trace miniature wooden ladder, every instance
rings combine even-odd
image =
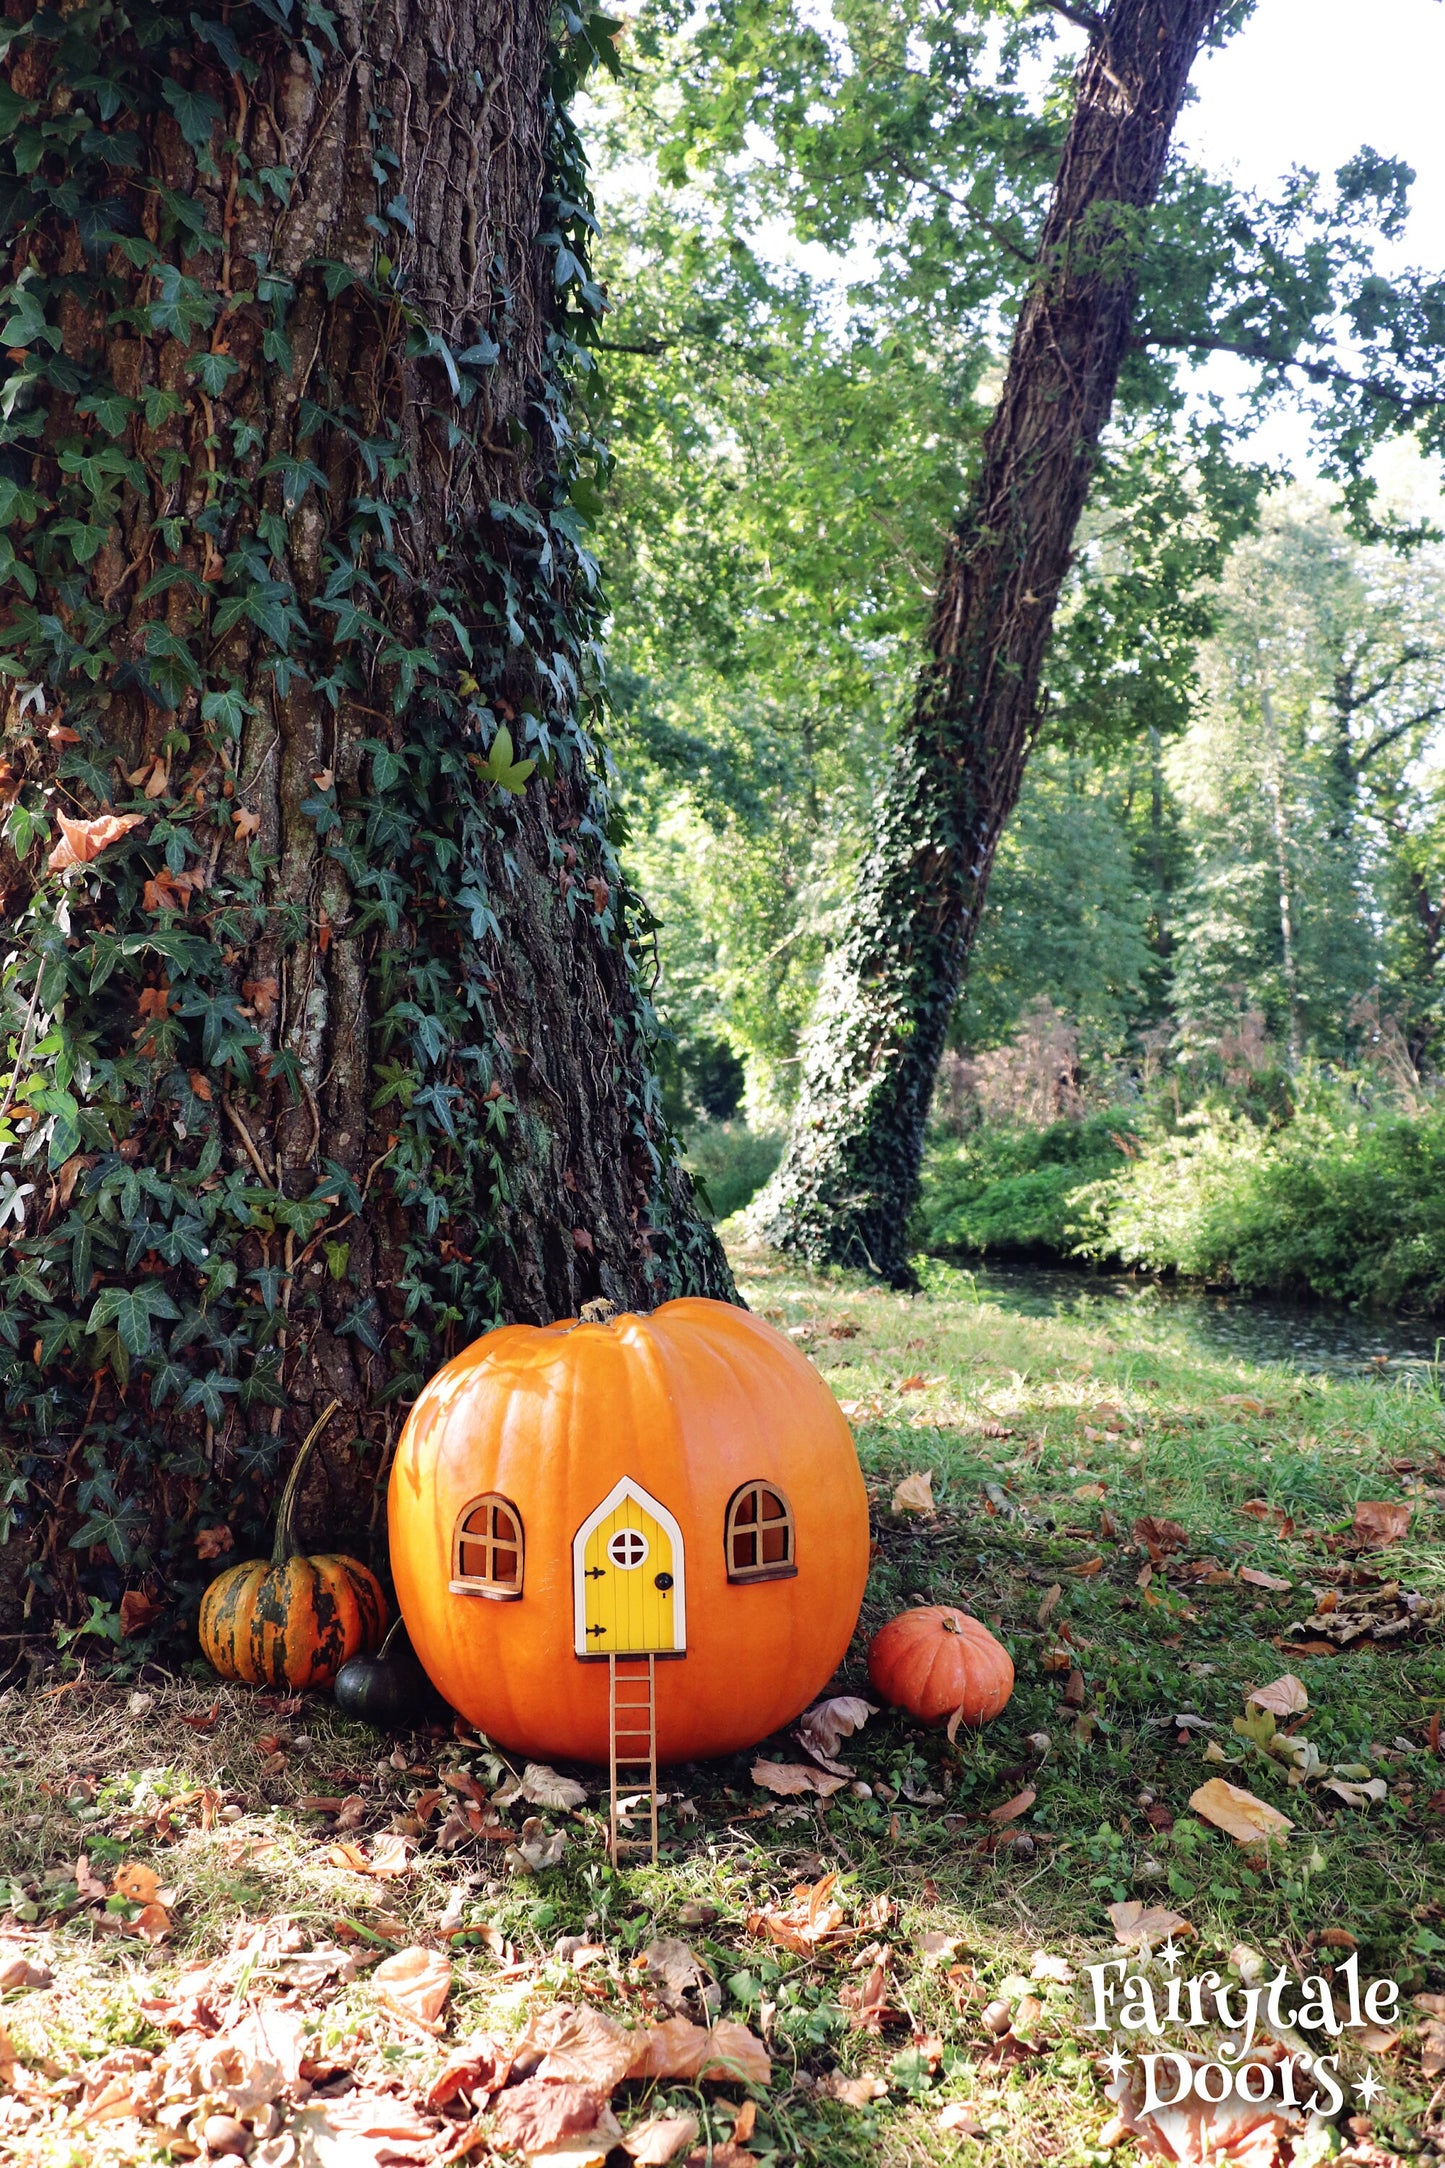
[[[655,1700],[655,1657],[651,1654],[630,1658],[609,1653],[609,1734],[610,1764],[609,1851],[615,1868],[621,1847],[640,1848],[647,1843],[654,1865],[658,1857],[658,1815]],[[646,1792],[650,1813],[650,1839],[618,1838],[619,1771],[622,1767],[646,1771]],[[620,1664],[644,1667],[622,1670]]]

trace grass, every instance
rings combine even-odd
[[[1445,1634],[1427,1606],[1400,1639],[1327,1656],[1291,1653],[1289,1626],[1362,1577],[1445,1598],[1445,1425],[1433,1382],[1331,1382],[1200,1354],[1177,1319],[1032,1319],[1001,1313],[944,1267],[920,1297],[808,1277],[765,1255],[736,1255],[746,1299],[805,1346],[850,1412],[874,1502],[878,1553],[845,1684],[865,1692],[867,1635],[909,1602],[962,1602],[1008,1641],[1019,1674],[1013,1699],[994,1725],[956,1743],[885,1713],[840,1749],[871,1794],[778,1801],[751,1783],[750,1757],[673,1773],[659,1865],[608,1870],[595,1771],[587,1808],[545,1819],[569,1833],[562,1866],[532,1878],[499,1870],[495,1845],[419,1851],[407,1875],[387,1882],[351,1870],[337,1847],[401,1825],[437,1770],[466,1768],[487,1787],[506,1772],[442,1725],[397,1743],[341,1719],[321,1697],[287,1709],[199,1674],[126,1686],[44,1672],[0,1700],[0,1870],[28,1947],[54,1969],[55,1985],[9,1993],[1,2016],[38,2093],[0,2112],[0,2159],[46,2167],[184,2158],[132,2123],[77,2127],[71,2081],[107,2052],[161,2044],[153,2013],[183,1969],[226,1950],[239,1922],[291,1918],[306,1937],[376,1952],[418,1941],[449,1946],[455,1967],[448,2036],[519,2029],[528,2008],[560,1994],[638,2015],[635,1952],[661,1931],[688,1939],[716,1982],[725,2011],[765,2030],[776,2064],[750,2143],[754,2156],[855,2163],[1101,2161],[1106,2102],[1074,1987],[1031,1978],[1039,1951],[1080,1967],[1115,1948],[1107,1905],[1131,1898],[1175,1908],[1196,1930],[1190,1969],[1226,1968],[1239,1944],[1302,1972],[1340,1955],[1319,1934],[1355,1937],[1363,1976],[1390,1975],[1405,1991],[1405,2036],[1373,2063],[1387,2090],[1332,2141],[1358,2162],[1445,2152],[1435,2084],[1422,2078],[1410,1997],[1445,1988],[1445,1768],[1431,1749],[1431,1719],[1445,1709]],[[1306,1684],[1311,1710],[1300,1729],[1325,1760],[1385,1778],[1387,1795],[1360,1808],[1303,1785],[1233,1730],[1248,1691],[1290,1670]],[[313,2000],[324,2041],[361,2079],[423,2086],[446,2050],[387,2019],[365,1974]],[[73,1873],[82,1851],[105,1880],[125,1861],[149,1863],[175,1895],[170,1936],[155,1949],[74,1904]],[[861,1933],[837,1954],[793,1955],[748,1929],[749,1913],[830,1872]],[[1297,1826],[1283,1851],[1245,1850],[1189,1813],[1191,1792],[1221,1774],[1287,1812]],[[1412,1503],[1408,1543],[1356,1556],[1348,1532],[1357,1500]],[[1043,2006],[1031,2029],[1040,2053],[991,2054],[984,2008],[1028,1993]],[[1188,1544],[1147,1573],[1133,1524],[1146,1514],[1182,1524]],[[685,2096],[722,2143],[738,2108],[736,2085]],[[896,2019],[875,2033],[857,2023],[859,1990],[878,1966]],[[348,1836],[298,1803],[310,1794],[355,1796],[362,1829]],[[931,1470],[937,1516],[893,1515],[894,1485]],[[886,2089],[861,2108],[827,2095],[837,2075],[875,2076]],[[609,1952],[579,1976],[557,1938],[582,1935]],[[991,1823],[988,1812],[1031,1788],[1036,1799],[1016,1820]],[[981,2137],[939,2126],[950,2102]],[[1240,1580],[1241,1568],[1291,1584],[1282,1590]],[[930,1956],[925,1934],[957,1944]]]

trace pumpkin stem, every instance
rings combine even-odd
[[[404,1630],[404,1622],[399,1612],[388,1629],[376,1653],[376,1661],[380,1662],[386,1659],[393,1643]]]
[[[320,1434],[341,1406],[339,1399],[333,1399],[307,1435],[296,1456],[279,1501],[271,1559],[272,1567],[280,1567],[299,1554],[301,1546],[294,1536],[292,1526],[300,1483]]]
[[[943,1631],[956,1634],[960,1631],[957,1621],[952,1616],[945,1616],[940,1623]]]
[[[605,1324],[620,1313],[618,1305],[609,1298],[599,1297],[582,1304],[579,1313],[579,1320],[584,1323]]]

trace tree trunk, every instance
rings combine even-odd
[[[11,687],[4,728],[6,1019],[14,1069],[0,1120],[0,1328],[10,1512],[37,1530],[38,1585],[60,1610],[92,1595],[99,1631],[119,1632],[118,1596],[190,1599],[229,1545],[257,1543],[264,1506],[315,1411],[339,1398],[308,1507],[312,1536],[375,1536],[388,1448],[409,1395],[449,1353],[495,1321],[566,1316],[596,1294],[645,1309],[679,1292],[732,1293],[725,1262],[670,1151],[651,1065],[653,1026],[586,715],[596,675],[599,600],[568,493],[594,449],[568,425],[566,375],[584,362],[571,331],[600,301],[586,274],[586,179],[564,104],[576,58],[550,49],[546,0],[236,0],[211,8],[78,5],[22,24],[11,0],[0,95],[0,206],[11,285],[0,290],[0,658]]]
[[[1129,336],[1146,208],[1154,201],[1189,72],[1219,0],[1113,0],[1077,73],[1073,117],[1039,247],[1038,268],[1017,322],[1000,402],[984,439],[979,475],[945,558],[913,711],[900,736],[847,930],[826,969],[804,1052],[800,1097],[783,1163],[753,1215],[761,1234],[816,1261],[856,1265],[901,1283],[908,1279],[908,1230],[936,1067],[978,924],[999,835],[1016,802],[1037,722],[1040,667]]]

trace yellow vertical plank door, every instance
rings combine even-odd
[[[622,1497],[586,1537],[583,1562],[586,1642],[588,1654],[615,1655],[673,1651],[677,1646],[674,1549],[670,1533],[632,1495]]]

